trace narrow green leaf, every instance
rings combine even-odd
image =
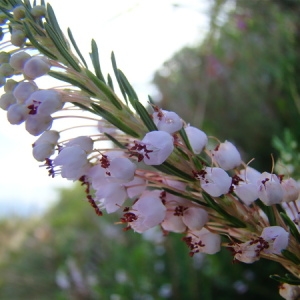
[[[97,114],[105,119],[113,125],[118,128],[125,133],[128,134],[133,137],[138,138],[139,136],[139,134],[137,133],[129,127],[118,118],[111,113],[105,110],[100,106],[96,104],[92,103],[91,105],[95,112]]]
[[[179,132],[179,133],[185,144],[188,149],[193,153],[193,150],[191,146],[187,135],[186,132],[183,127],[182,127]]]
[[[80,72],[81,72],[81,68],[80,67],[73,57],[69,54],[69,49],[65,47],[60,38],[49,24],[45,23],[44,25],[47,33],[59,52],[63,57],[71,66],[75,71]]]
[[[92,40],[92,53],[90,53],[90,55],[94,68],[96,75],[99,79],[105,83],[105,80],[101,70],[99,57],[98,48],[97,44],[93,38]]]
[[[94,114],[95,113],[94,110],[93,110],[90,108],[82,104],[77,102],[73,102],[74,105],[79,107],[80,108],[85,111],[88,111]]]
[[[179,197],[187,199],[207,207],[209,205],[203,202],[198,199],[192,197],[184,194],[185,193],[181,193],[174,191],[174,190],[163,187],[163,191],[164,190],[169,193]]]
[[[133,107],[135,107],[135,102],[139,101],[138,100],[138,97],[136,93],[133,88],[124,74],[121,70],[118,70],[119,74],[120,81],[122,82],[122,85],[127,95],[129,100]]]
[[[226,212],[222,207],[218,205],[215,201],[210,195],[203,191],[202,194],[204,199],[210,207],[218,213],[228,221],[235,226],[239,228],[243,228],[246,227],[244,223],[240,220]]]
[[[152,167],[154,167],[158,170],[165,173],[176,176],[185,180],[190,181],[195,181],[195,178],[194,178],[188,174],[187,174],[174,166],[171,164],[167,162],[164,162],[163,164],[155,166]]]
[[[90,90],[82,83],[74,79],[69,77],[69,76],[62,73],[53,71],[49,71],[48,74],[50,76],[62,81],[67,82],[79,88],[83,91],[87,92],[88,94],[92,96],[96,96],[95,93]]]
[[[24,29],[27,37],[30,41],[32,45],[42,53],[48,57],[49,58],[55,60],[57,60],[57,57],[46,48],[39,44],[35,38],[32,34],[28,24],[25,21],[24,24]]]
[[[122,83],[120,79],[119,72],[117,66],[115,57],[114,52],[112,52],[111,57],[112,65],[114,72],[116,78],[120,89],[124,99],[127,105],[128,105],[128,101],[126,93]]]
[[[277,224],[276,219],[273,208],[272,206],[267,206],[259,199],[255,201],[255,204],[259,206],[261,208],[268,218],[271,227],[272,226],[276,226]]]
[[[148,95],[148,99],[150,104],[153,105],[155,105],[154,101],[150,95]]]
[[[297,265],[300,265],[300,258],[299,258],[293,253],[288,250],[285,250],[285,249],[281,251],[282,255],[286,258],[292,262]]]
[[[46,19],[49,24],[57,35],[61,41],[62,45],[64,48],[68,48],[68,46],[66,42],[63,34],[57,21],[54,11],[52,7],[48,2],[47,4],[47,17]]]
[[[107,76],[107,82],[109,87],[110,87],[113,92],[114,90],[114,88],[112,79],[109,73]]]
[[[295,278],[296,279],[293,279],[287,276],[283,277],[273,274],[275,275],[270,275],[270,278],[281,283],[287,283],[291,285],[300,285],[300,280]]]
[[[77,45],[70,28],[67,29],[68,35],[73,46],[76,52],[80,58],[85,67],[88,68],[87,64]]]
[[[126,147],[114,138],[114,137],[107,133],[104,133],[104,135],[108,137],[116,146],[122,149],[126,149]]]
[[[280,214],[286,225],[289,227],[290,231],[290,232],[294,237],[297,241],[299,244],[300,242],[300,234],[298,230],[293,221],[289,218],[287,214],[283,212],[280,212]]]
[[[109,86],[108,86],[91,72],[87,68],[86,73],[87,75],[99,89],[111,102],[117,109],[122,110],[122,106],[114,92],[111,90]]]
[[[154,131],[158,130],[156,126],[148,112],[145,108],[141,103],[137,101],[135,104],[134,108],[149,131]]]

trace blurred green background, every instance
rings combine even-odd
[[[86,201],[81,187],[61,191],[59,201],[42,216],[29,218],[9,216],[1,220],[0,281],[0,300],[23,299],[108,299],[112,300],[191,299],[281,299],[278,293],[278,284],[268,278],[271,273],[283,274],[284,270],[278,265],[262,260],[251,265],[233,263],[231,254],[226,249],[213,256],[197,255],[191,259],[180,235],[171,234],[164,238],[158,230],[150,231],[143,235],[122,231],[122,226],[113,224],[118,221],[118,215],[98,217]],[[222,140],[228,139],[237,145],[245,161],[256,158],[251,165],[261,171],[271,171],[272,166],[271,153],[273,153],[281,170],[295,176],[299,176],[299,141],[300,84],[298,80],[300,69],[300,1],[294,0],[212,0],[210,12],[210,28],[201,44],[182,49],[167,61],[156,73],[153,81],[159,91],[160,97],[156,99],[162,108],[176,111],[185,120]]]

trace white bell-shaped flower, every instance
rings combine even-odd
[[[112,159],[108,168],[109,171],[111,176],[121,181],[122,182],[128,182],[132,180],[133,180],[136,168],[136,165],[127,158],[125,157],[117,157],[113,159]]]
[[[262,173],[258,181],[258,195],[260,199],[264,204],[268,206],[281,203],[283,200],[284,195],[284,191],[279,179],[275,174],[272,174],[265,172],[263,173]]]
[[[50,156],[54,154],[55,150],[53,145],[49,143],[41,143],[43,144],[36,145],[32,150],[33,157],[38,161],[45,161],[45,159],[50,157]]]
[[[143,157],[145,164],[150,165],[159,165],[163,163],[170,155],[173,151],[174,147],[173,142],[173,137],[168,133],[164,131],[154,131],[147,133],[141,142],[143,149],[139,150],[139,152]]]
[[[15,70],[19,71],[23,69],[26,62],[27,61],[31,58],[31,55],[24,51],[19,51],[10,57],[9,63]]]
[[[218,197],[222,195],[223,194],[227,194],[231,185],[232,180],[231,179],[231,178],[223,169],[215,167],[211,168],[212,167],[206,167],[200,172],[199,176],[201,187],[204,191],[205,191],[210,195],[214,197]]]
[[[89,153],[93,150],[93,146],[94,142],[90,137],[86,136],[79,136],[77,137],[72,139],[67,143],[66,144],[67,147],[75,145],[77,145],[87,153]]]
[[[61,97],[60,93],[54,90],[38,90],[31,94],[27,100],[25,102],[29,109],[33,110],[31,111],[33,112],[29,114],[36,114],[34,113],[40,114],[49,115],[63,108],[64,103],[61,101]]]
[[[189,140],[189,142],[191,146],[194,153],[197,154],[201,153],[204,148],[207,144],[208,140],[207,136],[204,132],[197,128],[192,126],[188,126],[184,128]]]
[[[27,108],[24,105],[15,103],[15,104],[10,105],[7,111],[7,118],[10,123],[14,125],[18,125],[25,121],[26,120],[28,116],[27,112]]]
[[[234,259],[248,264],[252,263],[260,259],[260,244],[256,242],[250,241],[249,241],[242,243],[238,243],[233,246],[234,253]]]
[[[16,87],[14,88],[13,93],[14,97],[18,100],[18,103],[24,103],[29,96],[34,92],[38,90],[38,87],[34,81],[28,81],[26,82],[22,82],[18,83]]]
[[[108,181],[106,177],[104,180],[103,178],[102,185],[96,191],[96,200],[100,202],[102,206],[104,206],[107,212],[108,213],[112,213],[118,210],[123,204],[127,197],[127,195],[126,190],[124,186],[118,183]]]
[[[124,184],[125,188],[126,188],[127,192],[129,198],[133,198],[138,196],[142,194],[146,189],[146,183],[147,183],[145,179],[137,176],[134,176],[133,180]]]
[[[158,129],[159,130],[169,132],[167,133],[172,134],[181,129],[183,125],[182,119],[174,112],[163,110],[159,110],[159,112],[154,112],[152,116],[153,116],[153,120]]]
[[[46,57],[38,56],[34,56],[36,57],[31,57],[30,59],[26,61],[24,65],[23,70],[24,75],[29,78],[31,79],[35,79],[44,75],[50,70],[50,65],[47,58]]]
[[[75,146],[66,147],[62,149],[58,155],[53,161],[55,166],[61,166],[61,176],[70,180],[75,180],[79,179],[82,175],[86,174],[90,166],[89,161],[88,163],[86,152],[77,145],[73,145]]]
[[[279,287],[279,292],[280,296],[284,298],[286,300],[296,300],[300,298],[300,286],[295,285],[291,285],[287,283],[282,283]]]
[[[17,99],[14,97],[13,93],[9,92],[2,94],[0,98],[0,108],[4,110],[8,110],[8,109],[11,105],[15,104]]]
[[[249,182],[240,181],[237,186],[236,185],[234,191],[236,194],[243,202],[244,203],[249,206],[250,205],[257,199],[258,199],[258,188],[257,184]]]
[[[39,161],[43,161],[47,158],[49,158],[53,153],[54,155],[55,147],[59,138],[59,134],[57,131],[49,130],[50,131],[45,131],[37,140],[33,145],[33,155],[35,159]]]
[[[182,219],[185,225],[191,230],[200,230],[208,221],[209,217],[207,211],[199,207],[193,206],[192,206],[186,209],[183,214]]]
[[[135,231],[141,233],[159,224],[164,220],[166,213],[166,208],[163,204],[160,198],[160,191],[145,191],[137,201],[132,207],[132,213],[134,213],[137,219],[130,223],[130,227]]]
[[[25,125],[26,130],[31,134],[35,136],[39,135],[45,131],[50,129],[52,125],[53,120],[51,116],[49,115],[43,115],[39,114],[37,115],[29,115],[26,120]]]
[[[265,249],[264,248],[264,253],[277,254],[281,254],[281,251],[287,248],[289,240],[289,233],[283,228],[279,226],[271,226],[263,229],[261,236],[267,243],[268,241],[269,247]]]
[[[292,178],[287,178],[289,179],[284,179],[281,183],[283,190],[284,194],[283,199],[284,202],[288,202],[295,201],[298,199],[300,190],[299,183],[297,182]]]
[[[200,229],[202,230],[190,231],[184,239],[187,244],[190,248],[191,252],[190,253],[191,256],[195,254],[195,253],[199,253],[214,254],[220,251],[221,247],[221,239],[220,235],[211,232],[205,228]]]
[[[237,149],[231,142],[225,141],[224,143],[220,143],[212,153],[213,158],[219,166],[221,168],[225,170],[230,170],[235,168],[239,166],[242,162],[240,154]]]

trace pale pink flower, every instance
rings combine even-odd
[[[184,240],[190,249],[190,254],[192,257],[195,253],[199,253],[214,254],[220,251],[221,247],[221,239],[220,235],[211,232],[205,228],[200,229],[202,230],[190,231],[184,239]]]
[[[295,201],[298,199],[300,189],[298,181],[297,183],[293,178],[290,178],[283,180],[281,183],[283,190],[284,194],[283,199],[284,202],[288,202]]]
[[[159,130],[167,132],[171,134],[172,134],[181,129],[183,125],[182,119],[174,112],[163,110],[159,110],[158,112],[154,112],[152,116],[153,116],[153,120],[158,129]]]
[[[153,131],[146,134],[142,141],[135,146],[139,147],[137,152],[143,157],[143,161],[148,165],[159,165],[163,163],[172,153],[174,148],[173,143],[173,137],[168,133],[164,131]]]
[[[194,153],[197,154],[201,153],[204,148],[207,144],[208,140],[207,136],[204,132],[197,128],[192,126],[188,126],[184,128],[188,138],[191,146]]]
[[[166,208],[163,204],[160,195],[161,191],[154,190],[156,191],[145,191],[133,206],[130,212],[136,216],[136,219],[129,223],[130,227],[135,231],[141,233],[159,224],[164,220],[166,213]]]
[[[263,173],[262,173],[258,181],[258,195],[260,199],[264,204],[269,206],[270,205],[282,203],[284,195],[284,191],[279,178],[274,174],[272,174],[265,172]]]
[[[231,142],[225,141],[224,143],[220,143],[212,152],[212,155],[219,167],[225,170],[230,170],[235,168],[239,166],[242,162],[240,154],[237,149]]]
[[[198,177],[200,180],[201,188],[205,191],[210,195],[214,197],[218,197],[222,195],[223,194],[227,194],[231,185],[232,181],[231,178],[223,169],[215,167],[211,168],[212,167],[206,167],[199,173]]]

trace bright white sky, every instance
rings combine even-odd
[[[175,52],[179,50],[182,46],[195,43],[202,37],[207,29],[207,15],[209,0],[109,0],[86,0],[82,1],[66,0],[50,0],[62,29],[66,32],[66,28],[70,27],[80,49],[87,61],[90,50],[90,42],[93,37],[97,41],[104,74],[108,72],[113,74],[110,68],[110,55],[113,50],[117,59],[118,66],[127,76],[139,95],[141,99],[147,99],[147,94],[154,95],[155,91],[149,83],[154,72]],[[45,208],[56,199],[56,188],[62,186],[68,186],[72,184],[58,177],[52,179],[47,176],[47,171],[43,168],[39,168],[40,164],[31,157],[31,144],[37,139],[28,134],[22,126],[13,126],[8,123],[5,112],[0,109],[0,164],[1,168],[0,187],[0,216],[9,213],[24,214],[38,212]],[[184,3],[182,8],[173,8],[174,3]]]

